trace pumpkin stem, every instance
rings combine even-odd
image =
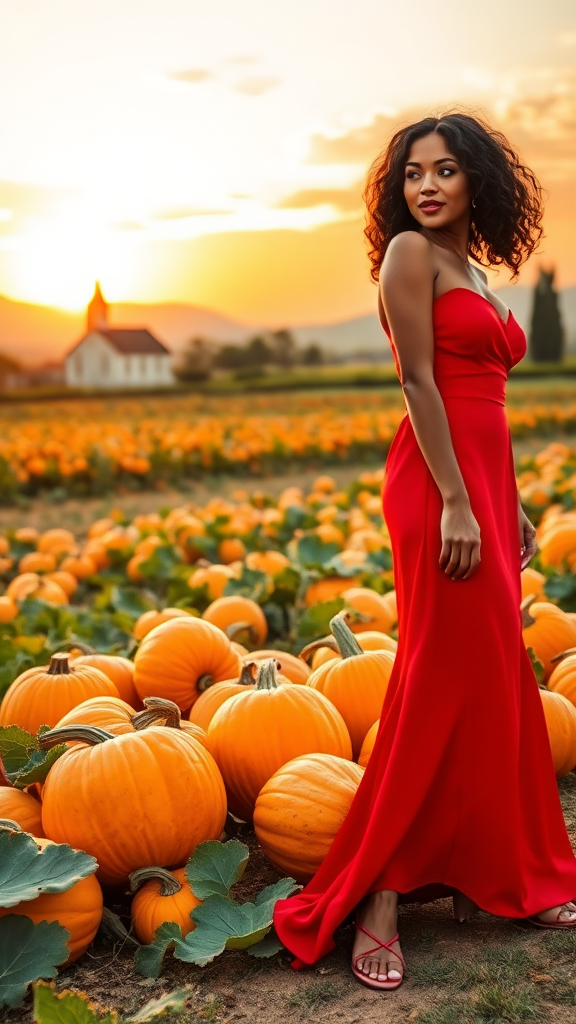
[[[72,670],[69,663],[70,659],[70,653],[61,651],[52,654],[47,672],[54,675],[61,674],[70,674]]]
[[[258,632],[255,626],[249,622],[246,621],[242,622],[234,623],[225,628],[225,632],[229,639],[229,640],[233,641],[236,637],[242,633],[247,633],[249,643],[254,644],[258,641]]]
[[[98,653],[94,647],[85,642],[78,640],[71,641],[67,641],[59,645],[57,649],[57,653],[66,652],[70,652],[71,650],[78,649],[82,651],[84,655],[90,655]]]
[[[349,615],[348,611],[342,610],[329,621],[330,628],[335,639],[342,658],[352,657],[365,654],[348,625]]]
[[[206,690],[214,684],[215,680],[212,674],[205,674],[200,676],[197,682],[197,688],[200,693],[204,692]]]
[[[160,882],[159,891],[159,896],[171,896],[176,894],[182,889],[182,885],[171,872],[163,868],[154,866],[140,868],[133,871],[128,877],[130,885],[130,892],[134,892],[145,882],[156,878]]]
[[[302,660],[307,663],[310,655],[321,648],[326,647],[338,654],[339,650],[337,643],[333,636],[328,636],[312,642],[305,646],[301,651],[298,656]]]
[[[258,666],[258,662],[247,660],[243,665],[238,681],[238,684],[247,685],[253,685],[255,681]]]
[[[576,654],[576,647],[572,647],[561,652],[557,654],[550,658],[551,663],[559,662],[565,658],[572,655]]]
[[[84,742],[91,746],[110,740],[115,738],[113,734],[98,727],[77,724],[58,727],[38,736],[38,744],[41,749],[46,750],[50,749],[58,744],[74,740]]]
[[[145,710],[131,716],[131,722],[137,732],[161,721],[165,726],[180,729],[181,715],[179,707],[173,702],[167,699],[156,697],[149,697],[144,699]]]
[[[267,658],[259,664],[258,672],[255,680],[257,690],[265,690],[272,691],[278,688],[279,684],[277,677],[277,670],[281,668],[281,663],[274,658]]]
[[[537,600],[538,595],[534,594],[528,594],[521,603],[520,608],[522,615],[522,629],[525,629],[536,622],[536,619],[530,614],[529,609],[533,602]]]
[[[11,831],[15,831],[22,832],[23,830],[19,824],[12,819],[6,818],[2,818],[0,821],[0,829],[6,829]]]

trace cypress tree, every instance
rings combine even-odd
[[[529,358],[535,362],[561,362],[564,356],[565,345],[564,336],[564,330],[558,302],[558,295],[554,287],[554,269],[547,271],[541,268],[538,281],[534,289],[531,321],[529,333]]]

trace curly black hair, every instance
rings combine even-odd
[[[512,280],[518,277],[519,268],[535,250],[543,233],[542,224],[544,190],[531,170],[523,165],[507,138],[480,117],[457,111],[448,111],[438,116],[430,116],[398,129],[369,169],[363,194],[369,220],[364,230],[370,246],[368,255],[372,264],[371,277],[377,282],[383,257],[392,238],[404,230],[420,230],[421,226],[410,212],[404,197],[405,166],[412,143],[434,131],[441,135],[467,175],[475,204],[472,214],[468,252],[478,263],[489,266],[505,264],[512,272]]]

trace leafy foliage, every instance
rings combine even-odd
[[[40,750],[37,738],[20,727],[12,725],[5,727],[0,727],[0,761],[5,776],[14,787],[22,789],[35,782],[44,782],[50,768],[55,762],[67,749],[66,744],[60,744],[47,751]],[[50,726],[42,726],[39,731],[38,736],[49,730]]]
[[[29,834],[0,828],[0,906],[10,908],[24,901],[34,900],[41,893],[57,893],[66,891],[79,880],[92,874],[98,867],[96,859],[83,851],[75,850],[65,844],[50,843],[41,849]]]
[[[84,993],[67,990],[57,993],[53,985],[40,982],[34,986],[34,1017],[36,1024],[119,1024],[118,1014],[113,1010],[108,1010],[98,1006]],[[182,1011],[190,989],[187,987],[181,990],[163,994],[159,997],[151,1000],[133,1014],[123,1018],[124,1024],[146,1024],[168,1013]]]
[[[29,985],[39,979],[54,978],[57,973],[57,966],[62,964],[68,959],[69,953],[67,942],[70,938],[70,932],[56,922],[42,922],[35,924],[27,917],[11,914],[0,919],[0,1004],[12,1008],[20,1006],[24,999]]]
[[[283,947],[275,935],[269,935],[272,925],[274,905],[278,899],[284,898],[300,886],[291,878],[284,878],[262,890],[253,902],[236,903],[230,896],[230,888],[243,875],[249,856],[248,846],[236,840],[225,842],[209,841],[199,844],[186,867],[186,877],[195,895],[203,901],[190,913],[196,927],[183,939],[180,927],[174,923],[165,923],[157,929],[152,943],[138,950],[136,956],[136,971],[144,976],[159,977],[164,955],[172,946],[175,958],[202,966],[206,965],[226,948],[248,949],[255,957],[271,956]]]

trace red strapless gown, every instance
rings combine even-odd
[[[312,964],[335,947],[333,933],[366,894],[383,888],[415,895],[436,883],[462,891],[488,913],[520,919],[576,897],[576,864],[563,817],[538,687],[521,634],[520,549],[512,443],[504,408],[507,373],[526,353],[526,336],[511,314],[505,324],[488,299],[466,288],[455,288],[435,299],[433,310],[435,347],[434,376],[446,408],[454,449],[481,532],[481,563],[470,579],[452,581],[440,568],[442,497],[418,445],[408,414],[401,421],[387,455],[382,508],[390,534],[398,605],[398,646],[374,750],[352,805],[322,865],[302,891],[275,904],[274,925],[281,942],[304,964]],[[398,374],[399,363],[391,341]]]

